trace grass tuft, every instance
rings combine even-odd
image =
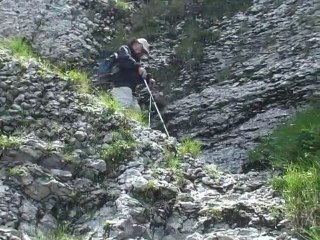
[[[129,109],[125,109],[121,111],[123,112],[123,113],[126,118],[134,120],[138,122],[144,126],[147,126],[148,124],[148,118],[146,114],[147,113],[137,111],[135,110]]]
[[[249,158],[251,162],[257,162],[270,165],[283,171],[283,176],[273,178],[272,184],[273,188],[280,192],[286,201],[286,212],[293,222],[302,233],[309,236],[312,239],[319,239],[320,219],[320,148],[320,110],[317,106],[308,110],[299,113],[276,130],[266,138],[262,142],[257,148],[250,152]]]
[[[118,102],[114,99],[110,93],[107,93],[103,92],[105,93],[100,93],[98,98],[100,103],[104,106],[113,114],[117,112],[123,114],[125,118],[135,120],[142,124],[142,125],[146,126],[148,123],[147,115],[143,112],[135,111],[136,110],[122,108]]]
[[[199,141],[190,139],[186,139],[185,141],[184,139],[178,149],[178,155],[182,157],[185,155],[189,154],[190,155],[194,158],[198,157],[201,153],[201,145]]]
[[[120,106],[118,102],[113,98],[111,94],[107,93],[104,92],[104,93],[99,94],[98,98],[100,103],[104,106],[112,113],[114,113],[120,111]]]
[[[23,38],[18,37],[16,38],[0,40],[0,48],[4,49],[8,49],[11,50],[14,56],[14,57],[18,58],[27,59],[35,58],[36,56],[31,46],[27,41],[27,40]]]
[[[27,174],[27,170],[23,167],[14,167],[10,169],[9,168],[8,174],[11,176],[26,176]]]
[[[36,240],[80,240],[79,238],[72,236],[66,232],[68,231],[68,226],[60,226],[59,228],[50,234],[49,235],[39,234],[37,235]]]
[[[319,193],[320,185],[320,169],[313,167],[306,170],[301,167],[295,166],[291,166],[285,172],[284,176],[275,178],[273,179],[272,184],[275,189],[281,192],[283,196],[286,201],[287,212],[291,218],[297,226],[319,226],[320,222],[319,216],[320,212],[320,191]]]
[[[0,135],[0,150],[8,150],[6,149],[14,148],[18,147],[21,143],[22,142],[21,138],[16,137],[12,136],[10,136]]]

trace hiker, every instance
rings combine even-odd
[[[155,82],[151,75],[139,64],[140,60],[144,55],[149,56],[149,44],[145,38],[140,38],[131,40],[128,45],[121,46],[117,52],[117,56],[118,64],[119,71],[113,75],[113,89],[110,91],[115,100],[117,100],[121,106],[127,109],[132,109],[137,111],[141,111],[141,109],[135,96],[134,96],[137,84],[144,84],[144,78],[151,87]]]

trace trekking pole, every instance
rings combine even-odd
[[[158,108],[153,96],[151,91],[145,79],[144,78],[144,82],[150,95],[150,99],[152,100],[158,114],[162,123],[166,133],[168,137],[170,136],[168,132],[163,119]]]
[[[151,128],[151,114],[152,100],[151,96],[150,95],[149,102],[149,123],[148,127]]]

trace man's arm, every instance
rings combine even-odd
[[[121,47],[120,47],[117,53],[118,55],[118,60],[119,68],[126,69],[134,69],[138,70],[140,66],[141,65],[137,62],[136,62],[134,58],[132,58],[130,50],[128,46],[123,46]]]

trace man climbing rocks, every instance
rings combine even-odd
[[[142,56],[146,55],[149,56],[149,44],[146,39],[142,38],[132,40],[128,45],[121,46],[117,52],[118,62],[119,71],[113,75],[113,88],[111,93],[115,100],[117,100],[121,106],[128,109],[132,109],[137,111],[141,111],[140,107],[136,98],[134,95],[137,84],[144,84],[144,78],[148,84],[152,85],[156,81],[146,71],[139,63]]]

